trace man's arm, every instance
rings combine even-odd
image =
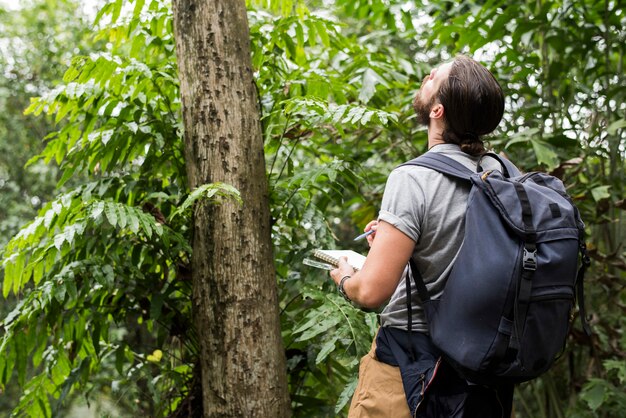
[[[390,298],[399,283],[402,273],[412,255],[415,244],[413,240],[389,223],[380,220],[370,250],[362,270],[355,272],[345,260],[340,261],[339,267],[329,272],[337,285],[344,276],[352,276],[344,282],[344,291],[350,299],[359,305],[366,308],[377,308]]]

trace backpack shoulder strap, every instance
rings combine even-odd
[[[401,165],[412,165],[426,167],[447,175],[466,181],[470,181],[471,175],[476,173],[462,164],[451,158],[439,153],[431,152],[420,156]],[[515,165],[508,160],[501,157],[494,153],[490,152],[483,155],[480,160],[477,167],[477,172],[483,171],[481,164],[484,157],[490,157],[498,161],[502,167],[503,175],[507,178],[522,175]]]
[[[460,163],[444,155],[435,152],[431,152],[422,155],[401,165],[411,165],[420,166],[432,169],[439,172],[462,180],[469,181],[472,174],[474,174],[472,171]]]

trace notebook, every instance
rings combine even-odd
[[[335,267],[337,266],[341,257],[347,257],[349,264],[356,270],[361,270],[367,257],[363,255],[351,250],[333,250],[317,249],[312,252],[313,257],[330,264]]]

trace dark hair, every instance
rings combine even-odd
[[[465,153],[472,155],[484,154],[485,150],[481,136],[491,133],[501,121],[504,110],[504,96],[500,85],[491,73],[483,66],[467,56],[458,55],[453,62],[448,78],[442,81],[437,96],[438,101],[443,105],[445,112],[445,127],[443,133],[443,140],[448,143],[458,144]]]

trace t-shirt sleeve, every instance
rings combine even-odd
[[[421,221],[423,217],[425,196],[422,188],[416,178],[420,170],[413,168],[412,170],[406,167],[402,167],[392,171],[388,178],[383,196],[381,208],[379,215],[379,221],[384,221],[392,225],[417,243],[421,233]]]

